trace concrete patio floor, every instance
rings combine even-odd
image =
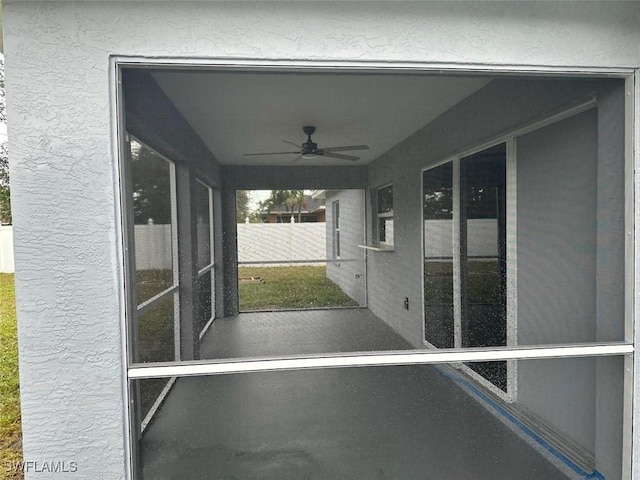
[[[569,478],[552,464],[473,397],[433,366],[388,366],[277,372],[179,378],[140,441],[140,456],[144,479],[285,480],[506,480],[513,479],[558,480]],[[248,314],[217,320],[202,341],[202,357],[223,358],[351,351],[408,349],[412,347],[366,309]]]

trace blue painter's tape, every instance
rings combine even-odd
[[[586,480],[605,480],[604,476],[596,470],[589,472],[586,471],[557,449],[550,444],[538,434],[508,411],[497,403],[484,392],[472,383],[460,376],[450,373],[435,365],[435,368],[440,374],[466,389],[470,391],[479,398],[500,415],[508,420],[526,434],[548,452],[577,474],[581,476]]]

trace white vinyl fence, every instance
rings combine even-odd
[[[13,273],[14,271],[13,235],[13,230],[12,226],[0,226],[0,273]]]
[[[262,262],[282,262],[319,260],[326,258],[326,224],[322,222],[312,223],[249,224],[237,224],[238,249],[239,261],[243,263]],[[152,225],[135,225],[136,247],[136,261],[140,269],[171,269],[171,229],[169,225]],[[425,253],[427,257],[433,256],[450,255],[450,239],[452,235],[452,222],[445,220],[425,221]],[[471,255],[495,255],[496,220],[472,220],[469,235],[469,247]],[[12,226],[0,226],[0,273],[14,273],[13,240]]]
[[[251,224],[239,224],[237,233],[239,262],[246,264],[258,264],[258,262],[279,262],[285,264],[293,262],[310,262],[326,258],[326,224],[322,222],[309,223]],[[161,224],[135,225],[135,250],[137,269],[171,269],[171,226]],[[14,273],[13,244],[13,232],[11,226],[0,226],[0,272]]]
[[[493,219],[470,219],[467,223],[467,254],[470,256],[494,256],[498,254],[497,249],[498,239],[497,220]],[[424,254],[425,258],[436,257],[446,257],[452,255],[453,224],[453,220],[424,220]]]
[[[241,224],[237,225],[238,257],[239,263],[250,264],[254,262],[282,262],[280,263],[311,261],[325,259],[327,250],[326,243],[326,222],[309,222],[311,223]]]
[[[170,270],[172,267],[172,257],[171,224],[155,224],[151,223],[147,225],[134,225],[135,247],[135,261],[137,270]]]
[[[278,264],[303,263],[326,259],[326,223],[319,223],[237,224],[238,259],[241,264],[258,266],[265,262],[269,265]],[[162,224],[135,225],[135,251],[137,268],[147,270],[171,269],[171,226]],[[202,235],[203,244],[207,233],[205,228],[198,230],[198,236]]]

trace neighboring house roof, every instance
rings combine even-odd
[[[324,198],[314,198],[310,195],[305,195],[304,201],[300,213],[305,214],[313,213],[325,209]],[[260,213],[264,215],[268,213],[274,214],[285,213],[292,213],[292,207],[287,205],[278,205],[272,207],[269,209],[263,209]],[[298,214],[298,205],[293,205],[293,212]]]

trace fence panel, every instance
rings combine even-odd
[[[14,263],[13,240],[13,230],[12,226],[0,226],[0,273],[13,273],[15,270]]]
[[[238,224],[238,258],[241,263],[281,261],[285,264],[291,261],[316,261],[326,258],[326,225],[323,221],[313,223],[253,224]],[[171,269],[171,234],[170,225],[135,225],[135,235],[140,241],[136,243],[136,262],[140,269]],[[14,273],[13,240],[13,226],[0,226],[0,272]]]
[[[238,224],[237,238],[238,242],[238,261],[245,264],[252,262],[281,261],[285,264],[289,261],[309,261],[326,259],[326,222],[309,223],[251,224]]]

